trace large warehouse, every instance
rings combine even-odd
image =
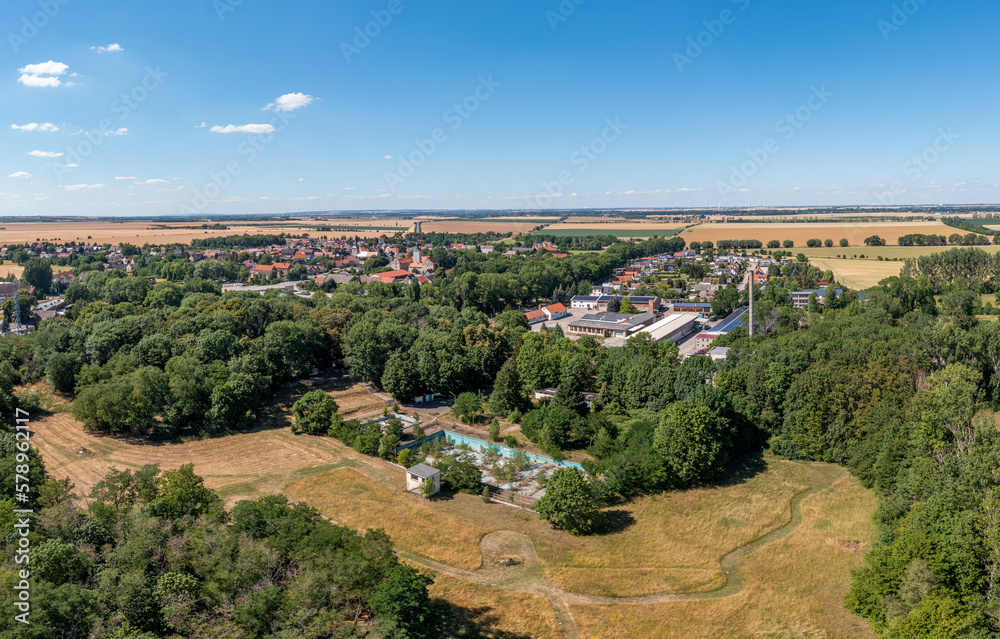
[[[639,332],[648,333],[653,341],[658,342],[665,340],[669,340],[676,343],[694,331],[698,318],[698,314],[694,313],[678,313],[665,316],[662,320],[644,328]]]

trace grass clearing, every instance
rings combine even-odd
[[[636,637],[691,638],[798,637],[873,638],[874,634],[866,622],[848,612],[842,604],[850,583],[850,571],[860,566],[875,536],[875,529],[870,516],[877,498],[852,477],[846,477],[829,489],[813,496],[802,504],[803,524],[787,537],[751,555],[741,566],[745,588],[735,596],[717,600],[639,605],[571,605],[572,612],[583,636],[629,639]]]
[[[528,593],[504,591],[468,583],[445,575],[437,575],[429,590],[432,599],[447,602],[451,607],[451,613],[461,619],[467,625],[476,625],[484,639],[516,639],[530,637],[534,639],[561,639],[563,635],[549,603],[542,596]]]

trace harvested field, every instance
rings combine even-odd
[[[277,234],[284,233],[298,235],[305,233],[315,236],[325,234],[337,236],[347,234],[365,237],[377,237],[383,234],[391,235],[396,232],[408,232],[412,227],[411,220],[357,219],[341,220],[335,219],[311,219],[305,220],[283,220],[270,223],[227,223],[228,229],[211,229],[189,228],[200,224],[192,223],[162,223],[154,221],[132,221],[114,222],[106,220],[85,220],[65,222],[5,222],[1,232],[5,242],[23,243],[44,240],[57,242],[68,241],[102,243],[119,243],[126,242],[138,245],[170,243],[188,243],[193,239],[248,234]],[[317,226],[331,226],[338,230],[318,231]]]
[[[522,234],[527,233],[536,227],[548,223],[546,222],[506,220],[501,222],[494,219],[471,220],[465,219],[455,219],[447,220],[423,221],[422,226],[422,232],[427,233],[483,233],[488,232]]]
[[[886,278],[899,275],[903,265],[903,262],[869,260],[810,258],[810,264],[825,271],[832,270],[834,274],[836,281],[856,290],[862,290],[876,285],[882,280]]]
[[[828,223],[798,223],[777,222],[773,223],[732,223],[702,224],[688,229],[681,234],[688,243],[695,241],[746,240],[758,240],[765,244],[772,240],[792,240],[797,248],[805,248],[808,239],[833,240],[836,251],[840,238],[847,238],[851,249],[838,249],[841,251],[868,248],[864,246],[864,240],[873,235],[879,235],[890,244],[896,244],[900,236],[911,234],[935,234],[947,236],[957,231],[939,222],[857,223],[832,224]]]
[[[4,264],[0,266],[0,278],[5,278],[12,274],[15,278],[19,278],[23,272],[23,267],[15,264]]]
[[[669,229],[655,229],[641,228],[623,229],[602,227],[580,228],[546,227],[541,233],[559,236],[572,236],[577,237],[584,236],[611,235],[621,239],[639,238],[644,239],[654,237],[673,237],[682,231],[684,227]]]

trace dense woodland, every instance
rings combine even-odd
[[[879,496],[877,543],[855,577],[845,604],[888,637],[986,637],[1000,630],[1000,439],[993,413],[1000,403],[1000,324],[982,319],[978,293],[996,291],[1000,270],[996,257],[975,249],[959,249],[907,262],[902,276],[886,280],[861,299],[851,291],[793,310],[790,291],[821,274],[804,263],[789,266],[758,296],[756,339],[739,330],[716,342],[733,348],[724,362],[696,356],[678,363],[676,346],[634,338],[623,348],[607,349],[588,336],[573,342],[554,329],[530,333],[522,315],[507,309],[523,300],[550,299],[586,288],[635,257],[675,250],[683,241],[657,239],[619,244],[600,254],[512,259],[476,253],[455,255],[454,272],[420,288],[372,284],[364,296],[354,283],[309,300],[220,292],[211,280],[157,283],[119,273],[88,273],[74,286],[71,316],[47,321],[31,336],[0,340],[0,403],[6,419],[18,401],[12,387],[46,377],[58,391],[75,397],[75,413],[90,429],[160,438],[221,432],[254,422],[259,405],[278,385],[318,370],[342,367],[404,399],[427,392],[461,396],[457,411],[516,420],[532,443],[555,456],[586,451],[589,477],[561,470],[539,512],[556,525],[574,533],[601,532],[599,508],[641,495],[702,485],[767,449],[784,458],[842,463]],[[378,623],[401,623],[381,608],[383,588],[403,588],[407,605],[422,606],[423,577],[397,567],[387,541],[322,524],[305,507],[258,501],[224,513],[196,478],[152,471],[112,476],[88,510],[69,505],[64,486],[38,481],[38,497],[53,511],[39,522],[40,539],[75,569],[42,579],[69,600],[57,613],[118,629],[126,622],[153,635],[209,636],[168,624],[202,624],[213,631],[236,623],[245,636],[355,636],[299,633],[322,615],[364,615]],[[339,420],[329,405],[306,432],[326,433],[374,455],[384,455],[379,434]],[[233,563],[245,560],[268,575],[269,589],[217,582]],[[345,566],[360,562],[369,581],[347,588]],[[556,386],[556,399],[539,404],[526,401],[534,388]],[[274,518],[304,532],[292,541],[278,527],[255,529]],[[303,559],[310,543],[339,550]],[[205,538],[214,539],[206,556],[191,557]],[[736,306],[742,295],[731,287],[722,292]],[[582,390],[598,394],[592,409],[583,402]],[[304,403],[296,411],[304,418],[314,410]],[[421,636],[400,628],[388,636]]]

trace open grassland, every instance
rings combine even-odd
[[[293,436],[288,429],[262,430],[216,438],[179,443],[155,442],[126,438],[101,436],[85,431],[82,424],[73,418],[67,403],[46,392],[42,384],[31,388],[45,395],[45,406],[52,413],[33,422],[35,432],[32,440],[42,453],[49,472],[57,478],[69,478],[81,494],[86,494],[111,466],[122,468],[137,468],[147,464],[158,464],[165,469],[175,469],[186,463],[194,463],[196,473],[204,477],[208,486],[219,491],[230,505],[239,499],[280,492],[285,484],[313,473],[353,464],[365,465],[378,463],[350,451],[329,438],[305,438]],[[346,387],[331,393],[349,415],[371,414],[384,405],[370,395],[362,397],[356,387]],[[284,402],[274,402],[266,410],[262,422],[269,420],[280,421],[285,413]],[[313,388],[299,387],[298,395]],[[289,424],[285,415],[283,425]]]
[[[155,443],[92,435],[70,416],[67,403],[47,391],[43,383],[31,389],[41,391],[48,414],[33,422],[33,437],[52,476],[69,478],[85,494],[111,466],[134,468],[154,462],[167,470],[188,463],[232,506],[237,500],[281,492],[315,507],[332,520],[359,530],[385,528],[404,557],[439,574],[430,593],[484,628],[484,637],[637,637],[794,636],[869,637],[867,627],[841,608],[851,569],[860,565],[873,534],[870,518],[875,498],[839,467],[823,464],[800,464],[769,458],[746,463],[717,486],[642,498],[607,510],[608,529],[604,535],[577,538],[556,530],[529,512],[497,503],[485,504],[475,495],[441,496],[428,500],[403,492],[404,470],[358,453],[327,437],[295,436],[285,427],[180,443]],[[739,567],[745,587],[722,571],[722,557],[770,533],[788,529],[793,533],[753,554]],[[358,389],[345,384],[332,392],[342,407],[355,404],[359,413],[379,406],[357,397]],[[513,554],[525,561],[522,572],[497,568],[495,559]],[[606,605],[599,597],[652,596],[652,601]],[[811,494],[796,511],[793,496],[832,482],[834,486]],[[703,593],[704,601],[668,601],[670,593]],[[298,388],[272,403],[282,407],[307,388]],[[323,388],[339,387],[336,380],[313,382]],[[280,423],[280,411],[270,414]]]
[[[832,239],[837,249],[840,238],[846,238],[852,247],[862,247],[865,239],[877,234],[891,244],[896,244],[899,237],[910,234],[935,234],[947,236],[958,231],[939,222],[902,222],[842,223],[800,223],[777,222],[773,223],[731,223],[703,224],[689,228],[681,234],[688,243],[695,241],[746,240],[758,240],[765,244],[772,240],[792,240],[797,248],[804,247],[809,239]]]
[[[546,599],[540,595],[520,592],[512,592],[469,583],[444,575],[437,575],[429,590],[432,599],[445,602],[450,605],[452,614],[465,618],[465,627],[475,623],[484,639],[560,639],[564,636],[559,627],[557,619]]]
[[[847,477],[802,503],[803,523],[787,537],[750,555],[740,567],[745,587],[733,597],[713,600],[634,605],[570,605],[581,636],[622,639],[657,638],[693,639],[698,638],[802,638],[857,639],[874,637],[874,633],[864,621],[848,612],[842,602],[848,590],[850,571],[861,565],[876,533],[870,515],[875,506],[875,497],[851,477]]]

